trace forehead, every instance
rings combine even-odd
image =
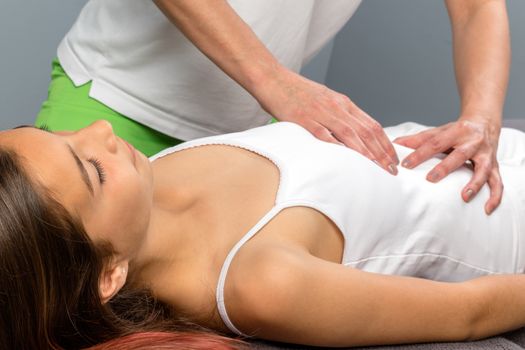
[[[74,210],[86,204],[84,197],[81,179],[74,159],[70,153],[67,142],[65,138],[51,133],[32,128],[27,127],[0,132],[0,145],[4,145],[13,150],[21,157],[23,166],[31,178],[41,184],[47,189],[69,210]]]
[[[0,132],[0,145],[4,145],[12,149],[25,160],[24,165],[36,166],[44,158],[54,154],[60,154],[64,145],[58,138],[51,134],[34,128],[24,127]]]

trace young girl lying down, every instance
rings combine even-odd
[[[204,332],[194,324],[225,334],[320,346],[343,346],[479,339],[525,325],[525,242],[525,134],[509,128],[502,131],[499,153],[501,172],[506,188],[501,204],[490,217],[482,208],[490,193],[486,187],[469,203],[464,203],[456,190],[471,178],[471,169],[463,167],[436,184],[425,181],[425,175],[440,159],[432,159],[413,170],[400,169],[397,176],[390,175],[363,156],[343,146],[322,142],[296,124],[282,122],[242,132],[204,138],[177,145],[149,159],[114,134],[108,122],[100,121],[77,132],[52,132],[26,126],[0,133],[0,342],[8,348],[83,348],[135,334],[164,334],[168,344],[170,335]],[[213,334],[201,333],[209,347],[237,347],[241,343]],[[423,129],[414,123],[386,129],[388,136],[396,137]],[[412,150],[395,145],[400,159]]]

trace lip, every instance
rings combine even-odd
[[[136,149],[130,144],[124,140],[123,140],[126,145],[128,148],[131,154],[133,159],[133,163],[135,164],[136,160]]]

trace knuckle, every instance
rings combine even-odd
[[[383,129],[380,123],[376,121],[373,121],[370,128],[374,134],[379,134],[381,133]]]
[[[326,138],[327,133],[328,135],[327,129],[320,125],[317,125],[315,126],[310,127],[310,132],[317,138]]]
[[[342,127],[340,131],[343,137],[350,137],[354,136],[354,130],[350,126],[346,125]]]
[[[333,110],[340,110],[342,105],[342,103],[340,99],[336,97],[330,97],[327,102],[328,102],[329,107]]]
[[[486,154],[482,154],[480,157],[481,161],[486,164],[492,167],[493,167],[493,162],[494,164],[493,158]]]
[[[437,152],[441,149],[441,140],[436,137],[431,137],[428,142],[429,146],[432,151]]]
[[[479,168],[485,170],[492,170],[493,166],[493,164],[492,160],[488,157],[484,156],[481,156],[476,159],[476,163],[478,167]]]
[[[343,94],[340,94],[339,97],[342,103],[347,104],[352,104],[352,102],[349,97]]]
[[[372,132],[372,131],[368,129],[364,129],[360,132],[360,136],[365,143],[367,143],[373,140],[375,136]]]
[[[486,163],[481,163],[478,168],[478,169],[485,177],[489,177],[491,172],[491,169],[490,164]]]
[[[469,157],[469,152],[467,148],[463,147],[459,147],[455,149],[456,153],[460,156],[465,160],[467,160]]]

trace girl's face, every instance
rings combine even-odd
[[[95,243],[103,241],[111,243],[121,257],[131,259],[136,255],[142,244],[148,229],[152,205],[153,191],[153,183],[151,167],[148,158],[134,149],[121,139],[114,135],[110,123],[100,120],[76,132],[50,132],[31,127],[24,127],[0,132],[0,146],[9,147],[22,157],[24,166],[30,175],[48,189],[61,204],[74,216],[81,220],[89,236]]]

